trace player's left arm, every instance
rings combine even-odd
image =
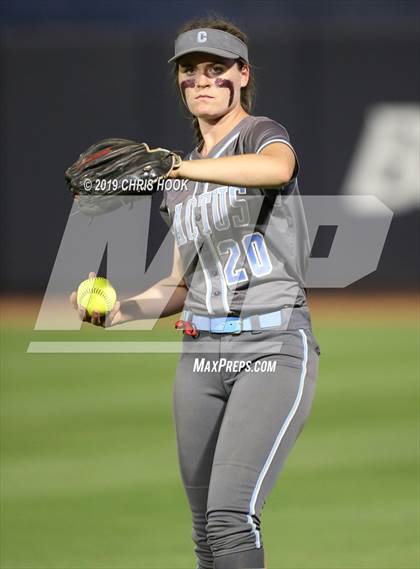
[[[244,187],[254,187],[275,188],[290,181],[295,170],[296,160],[294,153],[289,145],[281,142],[272,142],[263,148],[259,154],[247,154],[216,158],[183,161],[178,169],[173,171],[169,176],[174,177],[219,184]]]

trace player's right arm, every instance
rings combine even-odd
[[[140,319],[152,319],[158,317],[164,317],[176,314],[182,311],[188,290],[183,277],[183,269],[180,254],[177,246],[175,242],[174,249],[173,264],[171,274],[140,294],[125,300],[120,303],[119,315],[118,312],[112,320],[110,317],[110,325],[120,324],[128,321]]]
[[[175,242],[172,271],[169,276],[161,280],[145,291],[135,296],[121,301],[117,301],[112,311],[108,316],[105,323],[98,316],[94,314],[90,320],[91,324],[98,325],[112,326],[135,320],[144,319],[153,319],[159,317],[164,317],[176,314],[182,311],[188,290],[183,277],[183,270],[181,257],[177,246]],[[86,320],[86,314],[82,307],[77,305],[75,292],[73,292],[70,299],[74,307],[78,312],[82,320]],[[94,272],[88,275],[96,276]]]

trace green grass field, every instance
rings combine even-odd
[[[51,339],[103,339],[102,330],[90,328],[77,333],[34,332],[26,326],[7,326],[2,333],[1,444],[1,569],[193,569],[195,565],[191,539],[190,514],[178,471],[172,412],[172,385],[178,354],[68,354],[26,354],[29,341]],[[410,569],[419,567],[417,502],[418,498],[418,358],[419,334],[415,319],[396,316],[388,321],[367,320],[358,325],[314,318],[315,333],[323,351],[313,412],[263,510],[262,529],[269,569]],[[153,339],[174,339],[175,331],[161,327],[153,333]],[[121,340],[124,333],[106,332],[108,338]],[[126,333],[132,341],[140,333]]]

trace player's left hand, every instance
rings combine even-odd
[[[168,175],[167,173],[167,178],[175,179],[178,178],[183,178],[182,171],[183,165],[184,163],[181,159],[178,166],[169,171]]]
[[[138,143],[132,140],[116,138],[108,138],[90,146],[65,172],[65,178],[69,189],[74,197],[78,197],[79,210],[91,217],[112,211],[125,203],[124,199],[131,198],[136,195],[149,195],[158,188],[154,182],[161,178],[165,178],[178,168],[182,161],[181,156],[175,152],[164,148],[151,148],[145,143]]]

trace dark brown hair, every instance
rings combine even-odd
[[[221,30],[229,33],[240,39],[244,43],[248,46],[248,38],[245,33],[230,21],[225,18],[214,14],[206,17],[194,19],[187,22],[178,30],[177,36],[183,33],[194,29],[203,28],[209,28]],[[253,73],[250,73],[248,84],[241,88],[241,105],[246,112],[250,113],[254,104],[255,94],[255,83]],[[200,144],[203,140],[199,126],[198,119],[193,116],[192,124],[198,144]],[[179,93],[178,80],[178,64],[176,61],[173,69],[176,86]],[[246,62],[239,57],[237,64],[240,70]]]

